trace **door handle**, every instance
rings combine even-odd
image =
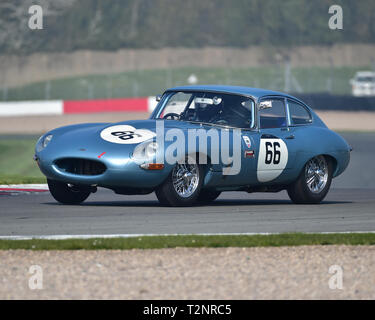
[[[293,135],[291,135],[285,138],[286,139],[295,139],[295,136]]]

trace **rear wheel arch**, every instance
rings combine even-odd
[[[305,168],[306,164],[311,160],[316,157],[323,156],[325,157],[328,162],[329,160],[332,166],[332,169],[333,177],[338,168],[338,163],[336,159],[336,158],[331,155],[323,153],[320,154],[317,154],[313,156],[311,156],[304,161],[302,167],[296,172],[298,172],[298,176],[302,173]]]
[[[328,160],[326,161],[330,161],[332,166],[332,172],[334,178],[336,171],[337,173],[338,167],[338,162],[336,158],[330,155],[326,154],[322,154],[322,156],[323,156]]]

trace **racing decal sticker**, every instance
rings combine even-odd
[[[280,176],[283,171],[286,167],[288,160],[288,149],[284,141],[280,139],[274,138],[276,139],[261,139],[260,144],[258,161],[257,172],[257,177],[259,182],[268,182],[273,180]]]
[[[107,128],[102,131],[100,135],[102,139],[112,143],[123,144],[137,144],[143,142],[152,138],[156,136],[155,133],[147,129],[137,129],[129,125],[119,125],[113,126]]]
[[[243,136],[243,139],[248,149],[249,148],[250,150],[251,146],[251,141],[249,137],[247,136]]]
[[[247,158],[254,158],[255,152],[254,154],[254,150],[248,150],[250,151],[245,151],[244,153],[244,157]]]

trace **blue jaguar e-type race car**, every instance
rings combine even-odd
[[[343,138],[329,129],[309,106],[292,96],[274,91],[244,87],[222,86],[187,86],[169,89],[157,98],[158,104],[148,120],[138,120],[115,123],[91,123],[61,127],[45,134],[37,141],[35,158],[42,172],[46,175],[50,191],[55,199],[64,204],[79,204],[100,187],[108,188],[119,194],[146,194],[155,191],[158,199],[163,205],[176,206],[188,206],[215,200],[223,191],[276,192],[286,189],[293,203],[313,204],[321,202],[328,192],[333,178],[341,174],[348,166],[351,148]]]

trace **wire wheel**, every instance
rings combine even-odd
[[[328,164],[324,156],[319,156],[310,160],[307,164],[305,168],[305,177],[307,186],[311,192],[317,194],[323,191],[327,183],[329,175],[328,168]]]
[[[193,195],[197,188],[199,184],[199,170],[197,164],[177,164],[172,172],[172,181],[174,189],[179,196],[183,198],[187,198]]]

